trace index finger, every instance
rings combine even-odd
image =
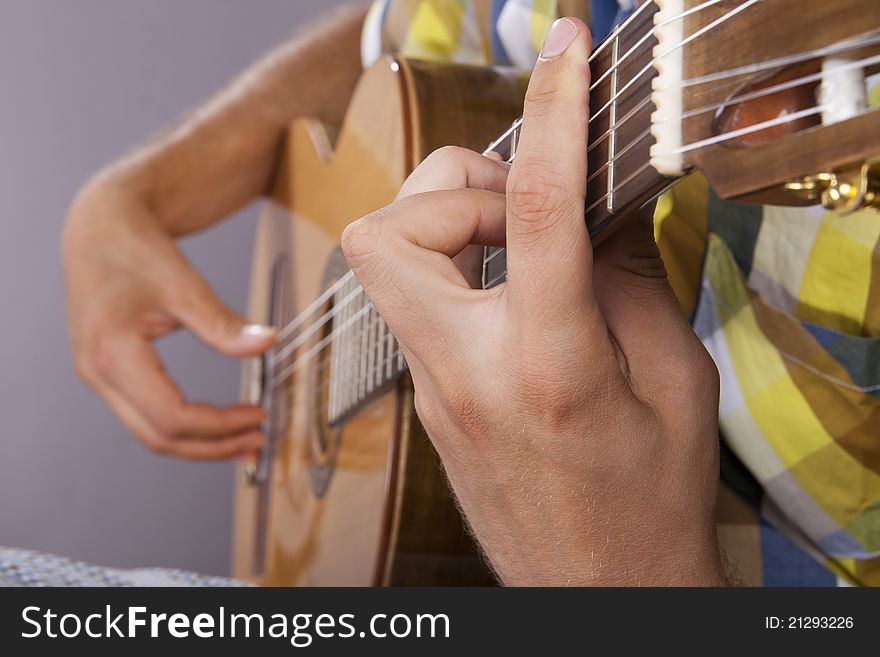
[[[562,18],[551,27],[528,87],[516,155],[508,178],[507,191],[507,290],[515,307],[521,308],[523,315],[537,318],[558,317],[560,312],[586,313],[595,304],[590,286],[591,246],[583,215],[587,168],[587,140],[590,78],[589,59],[591,39],[588,27],[578,19]]]

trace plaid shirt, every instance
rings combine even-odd
[[[722,484],[718,504],[718,533],[722,546],[744,583],[774,585],[880,584],[880,496],[880,215],[863,213],[842,217],[814,208],[761,207],[720,201],[698,173],[683,181],[657,203],[656,234],[674,288],[695,329],[714,358],[721,375]],[[400,52],[403,56],[479,64],[499,63],[531,68],[550,23],[560,15],[589,16],[589,3],[546,0],[382,0],[375,2],[364,31],[364,57],[367,64],[384,51]],[[595,16],[610,16],[614,0],[595,0]],[[871,93],[872,104],[880,104],[880,84]],[[632,9],[633,0],[620,0],[621,11]]]

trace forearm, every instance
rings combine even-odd
[[[201,230],[222,219],[266,191],[277,149],[287,124],[298,116],[313,116],[329,123],[339,123],[360,73],[360,32],[366,8],[358,6],[338,11],[266,56],[206,103],[139,148],[101,170],[86,187],[80,198],[126,195],[129,203],[143,207],[171,234],[177,236]]]

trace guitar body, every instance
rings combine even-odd
[[[247,362],[242,383],[243,397],[266,407],[271,445],[264,458],[261,482],[243,464],[236,482],[234,560],[234,576],[264,585],[488,585],[494,581],[463,523],[434,452],[414,412],[412,382],[404,375],[344,420],[328,425],[320,357],[279,382],[271,363]],[[310,120],[297,120],[290,125],[271,192],[256,234],[248,314],[252,321],[285,327],[348,270],[337,246],[346,224],[392,201],[409,172],[433,149],[451,143],[480,150],[519,114],[525,81],[497,70],[401,61],[387,58],[366,71],[354,94],[343,126],[338,131]],[[308,360],[308,341],[286,361]]]

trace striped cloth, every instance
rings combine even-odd
[[[694,174],[659,200],[655,230],[673,286],[695,329],[715,359],[721,375],[722,485],[718,506],[719,536],[725,551],[746,583],[774,585],[880,584],[880,458],[880,216],[861,213],[843,218],[817,209],[766,207],[723,202],[713,195],[702,177]],[[364,32],[364,59],[367,64],[384,51],[400,52],[403,56],[478,64],[496,63],[532,67],[549,24],[560,15],[589,16],[589,4],[531,0],[382,0],[375,2]],[[593,15],[610,18],[619,9],[618,20],[637,4],[632,0],[594,0]],[[872,91],[872,104],[880,103],[879,86]],[[592,26],[598,37],[608,26]]]

